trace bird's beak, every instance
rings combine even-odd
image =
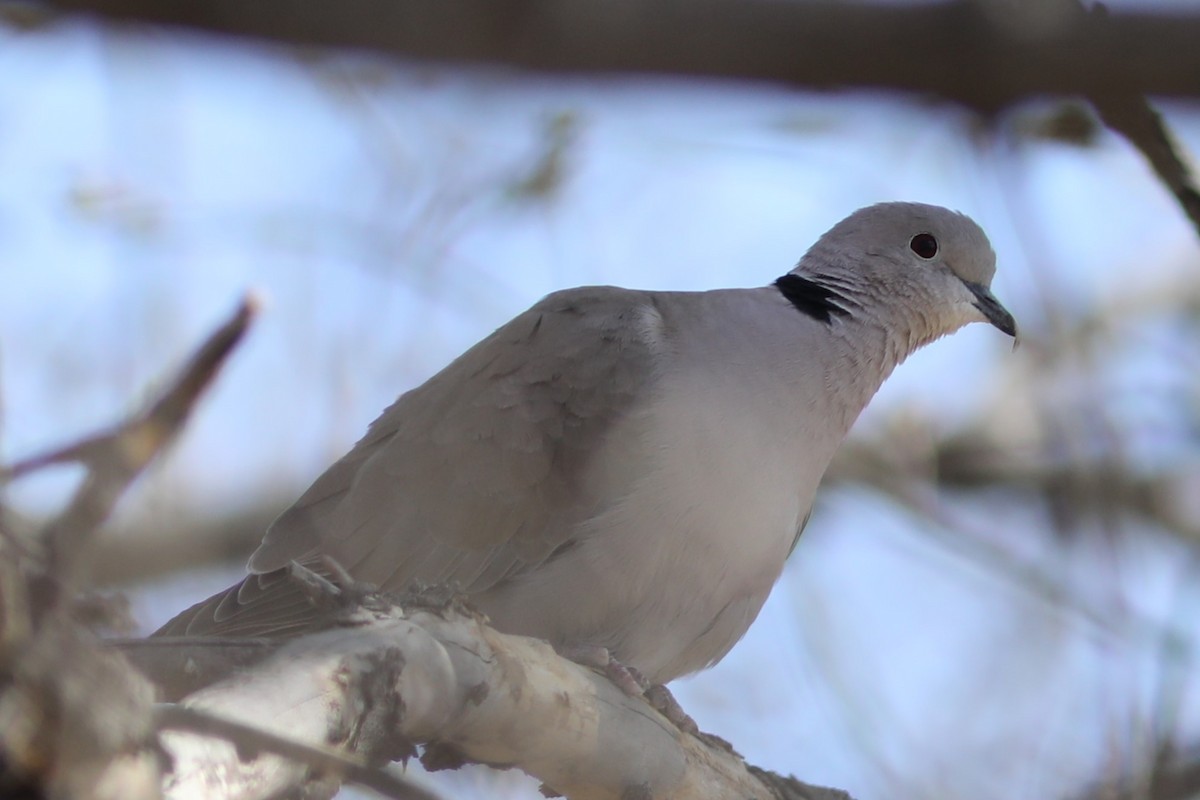
[[[964,282],[976,299],[974,305],[992,325],[1007,335],[1017,338],[1017,327],[1013,316],[1003,307],[986,286],[978,283]]]

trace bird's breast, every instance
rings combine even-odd
[[[604,598],[592,607],[614,610],[611,621],[593,620],[603,630],[596,638],[655,680],[665,680],[703,668],[721,658],[747,630],[778,578],[797,531],[808,511],[832,446],[803,426],[804,417],[730,387],[730,392],[678,382],[639,417],[626,422],[637,430],[615,430],[613,440],[621,450],[599,454],[594,466],[605,493],[618,498],[582,525],[576,575],[592,575],[591,590]]]

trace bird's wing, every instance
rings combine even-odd
[[[356,578],[388,589],[453,581],[468,593],[482,591],[544,561],[569,543],[574,524],[598,511],[604,492],[587,475],[588,464],[613,424],[641,407],[655,380],[667,340],[653,294],[606,287],[587,287],[552,294],[487,337],[421,386],[403,395],[371,425],[366,435],[274,522],[250,562],[251,575],[237,586],[183,613],[159,634],[260,635],[304,627],[309,616],[303,595],[276,571],[294,560],[312,565],[321,554],[332,556]]]

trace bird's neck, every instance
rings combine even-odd
[[[796,312],[827,328],[826,346],[821,357],[828,381],[844,388],[840,401],[842,415],[847,416],[847,428],[896,367],[920,347],[943,334],[937,330],[937,321],[918,309],[933,307],[932,299],[918,297],[921,287],[906,285],[892,287],[894,297],[881,296],[880,288],[851,273],[820,273],[804,271],[785,275],[774,286]]]

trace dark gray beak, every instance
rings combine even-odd
[[[1004,333],[1015,338],[1017,337],[1017,327],[1013,317],[999,302],[987,287],[981,284],[963,281],[976,298],[975,307],[980,310],[989,322]]]

